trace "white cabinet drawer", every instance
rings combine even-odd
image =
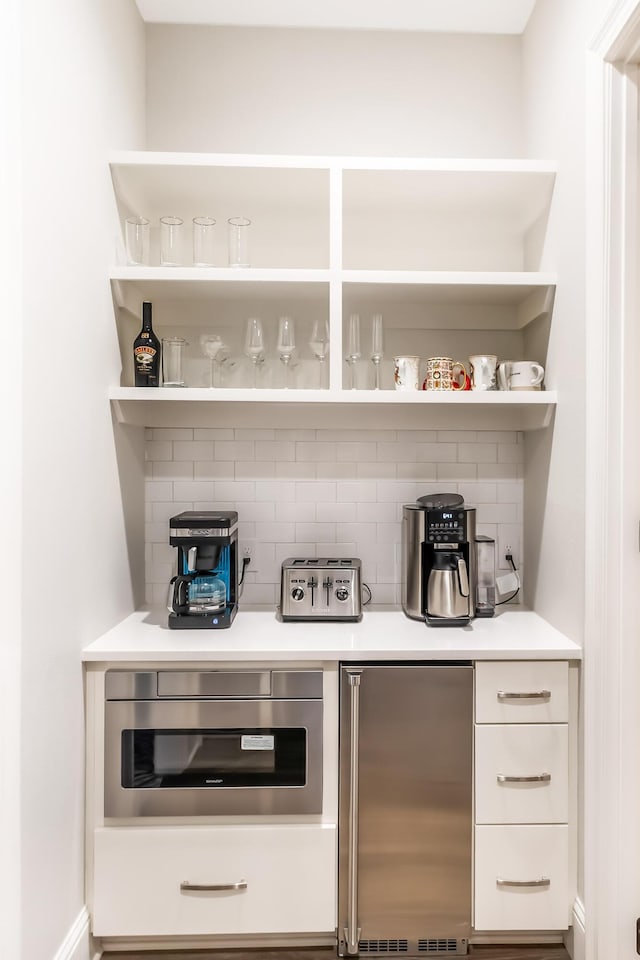
[[[569,710],[568,695],[568,663],[564,661],[508,661],[504,662],[478,662],[475,667],[476,723],[563,723],[568,721]]]
[[[476,824],[527,823],[566,823],[568,819],[568,726],[564,724],[504,724],[500,725],[478,725],[475,729],[475,784]]]
[[[568,898],[568,827],[564,825],[530,825],[526,826],[477,826],[475,832],[475,930],[565,930],[568,926],[569,911]]]
[[[93,930],[95,936],[142,936],[319,932],[334,931],[336,924],[336,827],[330,824],[270,826],[106,828],[95,831]],[[228,885],[243,882],[247,887],[215,891],[186,889],[182,885]]]

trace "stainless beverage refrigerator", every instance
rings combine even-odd
[[[340,762],[338,955],[452,956],[466,954],[471,925],[473,667],[469,664],[342,664],[340,680]]]

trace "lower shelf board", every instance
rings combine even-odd
[[[122,423],[152,427],[212,426],[216,425],[266,427],[279,426],[293,428],[325,428],[336,423],[345,428],[389,428],[527,430],[544,428],[552,422],[557,400],[556,391],[524,392],[453,392],[442,395],[424,391],[406,392],[362,390],[351,391],[262,389],[154,388],[112,387],[109,392],[116,419]]]

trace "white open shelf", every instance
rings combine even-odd
[[[110,162],[120,225],[127,214],[142,214],[152,219],[151,267],[126,265],[121,232],[116,239],[117,259],[110,271],[123,363],[123,383],[131,382],[128,352],[143,299],[152,301],[158,336],[183,335],[191,345],[189,382],[203,383],[196,353],[202,331],[220,329],[235,358],[241,360],[244,325],[248,316],[262,316],[270,346],[278,316],[289,311],[295,319],[301,362],[311,362],[307,344],[312,320],[326,315],[330,328],[328,390],[318,390],[292,389],[245,388],[232,381],[223,388],[189,387],[182,390],[114,387],[109,394],[121,421],[151,426],[217,422],[323,425],[328,417],[350,426],[369,423],[374,409],[377,423],[533,429],[550,424],[556,402],[555,392],[437,394],[345,389],[344,329],[352,311],[361,315],[363,361],[367,359],[370,316],[384,313],[386,361],[398,354],[447,355],[463,359],[477,352],[516,360],[527,355],[525,332],[533,322],[538,344],[550,324],[556,284],[554,272],[538,270],[555,178],[554,166],[546,162],[515,159],[384,158],[127,152],[114,154]],[[251,219],[251,268],[234,269],[226,266],[225,218],[241,214]],[[185,266],[160,267],[157,222],[164,213],[184,218]],[[214,268],[191,267],[190,217],[207,214],[218,220]],[[360,387],[367,384],[365,363]]]
[[[144,426],[228,425],[242,426],[247,423],[257,426],[300,427],[319,427],[338,422],[342,426],[354,427],[366,423],[374,406],[377,425],[388,427],[421,427],[425,429],[457,428],[467,424],[479,429],[540,429],[551,422],[557,399],[556,391],[490,392],[456,391],[439,393],[426,391],[407,392],[383,390],[321,390],[182,388],[155,388],[111,387],[109,394],[119,421]]]

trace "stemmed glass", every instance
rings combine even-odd
[[[355,369],[356,362],[361,358],[360,337],[360,319],[358,314],[351,314],[349,317],[346,361],[349,365],[351,373],[351,389],[356,389]]]
[[[327,318],[317,318],[314,322],[310,341],[309,345],[314,355],[319,362],[319,387],[322,388],[324,383],[324,366],[329,347],[329,324]]]
[[[289,388],[290,364],[295,348],[295,332],[293,319],[287,316],[283,316],[279,318],[278,327],[278,335],[276,349],[285,367],[285,388]]]
[[[374,389],[380,390],[380,365],[384,355],[383,319],[381,314],[375,314],[372,320],[372,345],[371,360],[374,365],[375,377],[375,382]]]
[[[252,361],[253,369],[253,388],[257,386],[256,378],[257,364],[264,362],[264,334],[262,322],[259,318],[249,318],[247,322],[244,351],[245,355]]]
[[[217,358],[225,346],[225,345],[219,334],[205,334],[200,337],[200,342],[201,348],[205,356],[209,358],[210,362],[210,387],[215,387],[215,378],[214,371]]]

